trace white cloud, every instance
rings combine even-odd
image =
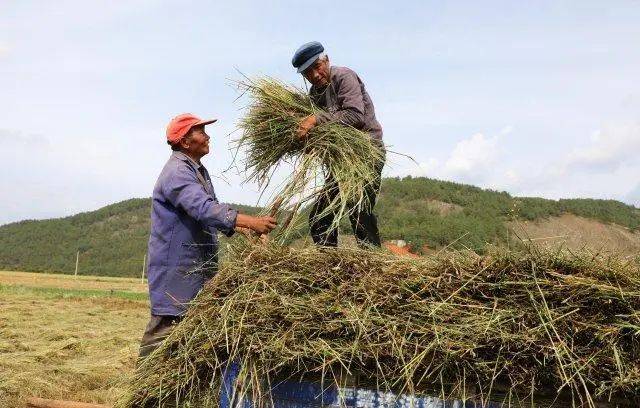
[[[632,160],[638,161],[638,155],[640,151],[640,123],[631,123],[615,126],[609,126],[601,130],[594,131],[590,139],[590,143],[586,146],[577,148],[570,152],[567,156],[565,164],[565,169],[578,169],[592,171],[613,170]]]
[[[0,58],[1,58],[5,56],[9,53],[10,50],[8,46],[2,43],[0,43]]]
[[[508,134],[512,133],[513,129],[513,126],[511,125],[507,125],[501,130],[500,134],[504,136],[508,135]]]
[[[481,133],[476,133],[466,139],[459,141],[445,159],[430,157],[412,166],[390,171],[391,175],[403,175],[422,176],[468,183],[485,185],[490,179],[492,184],[496,183],[500,184],[502,179],[508,180],[511,184],[518,178],[513,170],[499,172],[495,172],[495,163],[503,152],[499,145],[500,136],[510,133],[512,129],[510,126],[504,128],[497,136],[487,137]]]
[[[477,179],[478,177],[482,178],[483,174],[487,171],[498,155],[497,145],[498,137],[487,138],[481,133],[476,133],[469,138],[458,142],[451,154],[444,164],[445,169],[445,173],[466,178]]]
[[[635,206],[640,209],[640,183],[639,183],[626,195],[625,200],[626,202]]]
[[[544,152],[529,151],[526,157],[509,150],[509,141],[518,140],[519,135],[509,139],[503,137],[513,132],[512,126],[505,126],[496,136],[488,137],[481,133],[477,133],[455,144],[449,152],[440,157],[431,157],[414,166],[395,171],[391,175],[406,175],[423,176],[477,185],[481,187],[507,191],[515,195],[561,198],[582,197],[616,199],[640,206],[640,161],[636,157],[640,147],[640,126],[627,124],[603,127],[603,131],[595,132],[585,145],[558,152],[557,156],[550,156]]]
[[[499,170],[495,172],[488,180],[485,184],[486,187],[497,190],[517,191],[521,186],[523,182],[522,177],[519,172],[513,169],[507,169],[505,170]]]
[[[22,148],[41,149],[50,146],[50,141],[42,135],[30,134],[15,130],[7,129],[0,129],[0,144],[7,146],[14,146],[14,151],[16,147]]]
[[[441,163],[438,159],[432,157],[425,160],[427,161],[420,162],[411,170],[411,174],[415,176],[427,176],[432,175],[439,171]]]
[[[584,144],[570,149],[564,153],[560,153],[557,158],[542,157],[536,163],[532,157],[528,168],[523,168],[523,179],[510,191],[517,194],[550,198],[570,198],[574,197],[585,198],[617,199],[638,206],[640,202],[640,162],[637,158],[640,150],[640,123],[609,124],[600,130],[594,131]],[[630,187],[638,185],[634,188],[630,192]],[[523,167],[528,163],[522,163]]]

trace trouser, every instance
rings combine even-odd
[[[313,240],[316,245],[331,247],[336,247],[338,243],[338,228],[333,228],[337,214],[331,213],[320,216],[330,203],[339,193],[338,184],[330,173],[325,180],[325,185],[313,205],[309,216],[310,232]],[[366,202],[358,211],[354,211],[349,217],[353,231],[359,246],[375,246],[380,247],[381,243],[376,217],[373,210],[380,187],[382,170],[385,163],[384,159],[374,165],[377,176],[375,182],[365,188],[364,195]]]
[[[139,361],[152,353],[173,330],[177,324],[181,321],[182,317],[180,316],[160,316],[152,315],[145,329],[141,342],[138,359]]]

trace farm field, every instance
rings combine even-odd
[[[119,391],[118,381],[134,367],[139,341],[148,318],[149,310],[146,285],[138,279],[80,276],[0,271],[0,407],[24,407],[24,400],[31,396],[101,403],[111,403]]]

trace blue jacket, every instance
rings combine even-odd
[[[181,315],[186,311],[187,303],[193,299],[206,282],[215,274],[217,266],[218,230],[228,236],[233,235],[237,212],[226,204],[220,204],[217,199],[208,173],[205,167],[197,163],[181,152],[173,152],[163,169],[155,185],[152,198],[151,231],[148,247],[148,271],[151,315],[176,316]]]

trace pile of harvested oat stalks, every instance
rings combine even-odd
[[[282,208],[294,215],[320,193],[326,175],[331,174],[338,187],[337,194],[317,217],[322,218],[328,214],[336,214],[333,227],[337,228],[341,218],[370,205],[365,193],[367,186],[377,184],[378,175],[374,165],[384,159],[383,148],[372,141],[366,132],[338,123],[328,123],[314,127],[306,139],[301,140],[296,133],[300,121],[305,117],[320,111],[301,90],[270,78],[257,78],[236,82],[239,89],[251,98],[245,114],[239,125],[242,135],[234,144],[244,153],[244,171],[248,182],[256,182],[264,189],[275,188],[274,195]],[[292,167],[291,173],[276,185],[272,178],[274,171],[286,163]],[[286,235],[287,229],[282,228],[279,235]]]
[[[230,360],[241,364],[238,386],[255,401],[269,401],[263,393],[269,383],[285,376],[311,376],[327,385],[340,383],[345,374],[355,375],[379,389],[411,394],[436,393],[444,398],[469,397],[470,388],[482,400],[497,399],[518,407],[540,393],[565,400],[558,406],[594,406],[595,401],[616,397],[635,398],[640,392],[640,266],[637,261],[530,249],[521,253],[491,247],[482,257],[472,252],[445,252],[425,258],[401,258],[385,252],[359,249],[292,248],[271,244],[237,243],[216,277],[206,286],[168,340],[137,370],[129,393],[119,402],[119,407],[155,407],[177,402],[185,406],[217,406],[222,372]]]

